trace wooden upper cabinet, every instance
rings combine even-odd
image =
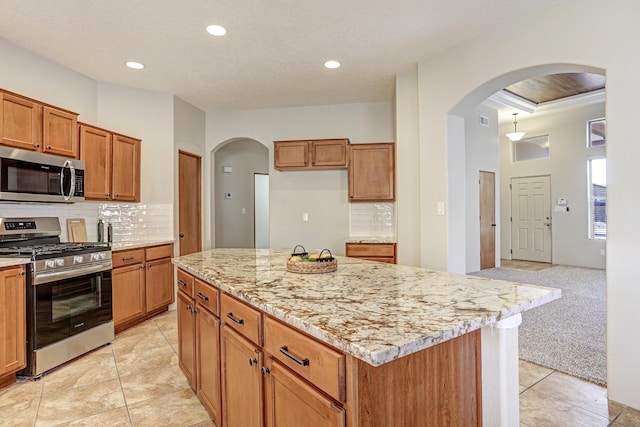
[[[395,201],[395,143],[375,143],[373,144],[356,144],[350,145],[348,176],[349,184],[349,201]]]
[[[77,121],[77,114],[61,110],[47,106],[43,106],[43,129],[42,152],[52,154],[73,158],[78,158],[79,154],[78,144]]]
[[[80,158],[85,161],[85,199],[92,200],[115,200],[140,202],[140,140],[111,132],[97,127],[81,123],[79,127],[80,149]]]
[[[0,91],[0,144],[26,150],[35,151],[72,158],[79,158],[79,151],[77,130],[77,114],[58,108],[12,93]]]
[[[141,141],[136,139],[117,134],[114,134],[113,145],[113,200],[140,202],[140,161]]]
[[[80,124],[79,128],[80,140],[80,157],[85,163],[85,199],[90,200],[107,200],[111,198],[112,166],[112,133],[108,131],[84,124]]]
[[[336,169],[343,169],[347,167],[348,155],[348,148],[349,140],[345,138],[340,139],[304,140],[280,141],[274,141],[274,168],[281,171],[290,170]]]

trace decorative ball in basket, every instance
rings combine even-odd
[[[311,274],[326,273],[332,272],[337,270],[337,261],[328,249],[324,249],[319,253],[315,253],[309,254],[302,245],[297,245],[287,262],[287,271],[295,273]],[[297,251],[300,247],[301,251]]]

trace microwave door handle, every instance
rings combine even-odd
[[[61,177],[61,192],[63,196],[65,201],[69,201],[73,198],[75,191],[75,169],[72,160],[66,160],[63,166]],[[70,171],[70,177],[71,177],[69,194],[67,195],[64,194],[64,169],[68,167]]]

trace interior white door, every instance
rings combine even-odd
[[[512,259],[551,263],[551,246],[552,241],[550,176],[539,176],[535,177],[512,178],[511,184],[512,232]]]

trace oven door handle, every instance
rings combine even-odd
[[[33,284],[38,285],[55,281],[82,276],[88,274],[96,273],[104,271],[110,271],[112,267],[111,261],[98,263],[80,268],[75,268],[64,270],[60,270],[53,272],[47,272],[35,273]]]

